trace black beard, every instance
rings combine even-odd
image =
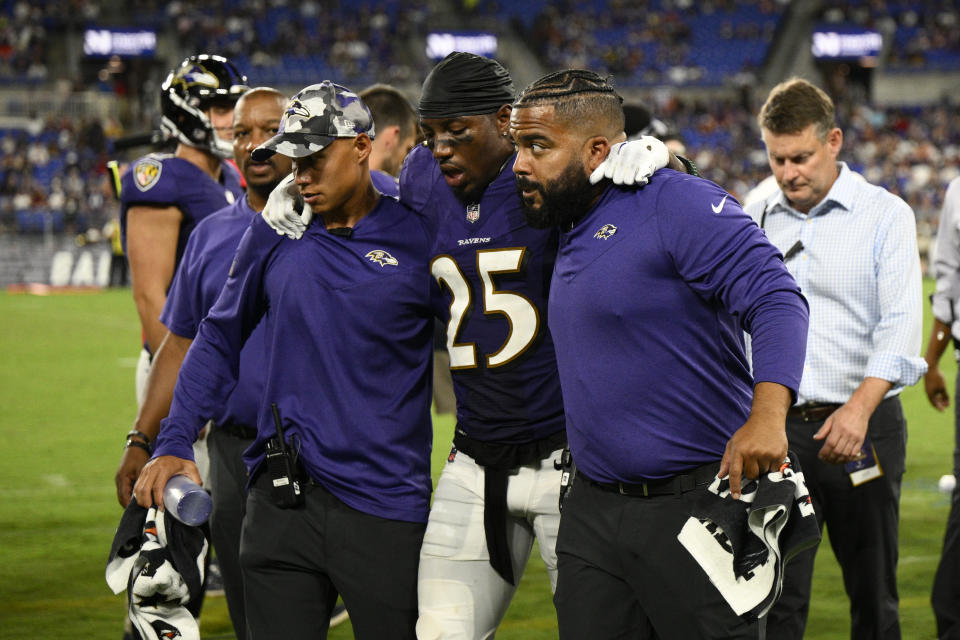
[[[583,165],[578,160],[573,160],[556,179],[547,181],[542,184],[533,182],[522,176],[517,176],[517,186],[518,192],[532,187],[541,194],[542,204],[537,210],[521,194],[526,222],[531,228],[542,229],[553,227],[559,227],[565,230],[571,228],[574,223],[588,211],[594,195]]]

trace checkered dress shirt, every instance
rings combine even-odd
[[[785,255],[797,246],[785,262],[810,304],[810,321],[806,357],[797,404],[809,402],[845,403],[866,377],[878,377],[894,384],[887,397],[900,393],[904,387],[916,383],[926,370],[925,361],[919,356],[922,330],[922,281],[913,211],[902,199],[868,182],[840,161],[838,177],[823,200],[806,215],[792,208],[780,190],[746,210],[765,230],[769,239]]]

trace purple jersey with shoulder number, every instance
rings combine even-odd
[[[420,145],[408,155],[400,175],[400,200],[431,218],[437,225],[437,243],[432,252],[431,271],[435,279],[434,297],[435,311],[447,329],[447,342],[457,407],[457,429],[476,440],[513,444],[538,440],[564,429],[564,416],[552,338],[547,327],[546,305],[557,242],[557,231],[533,229],[526,224],[512,171],[513,157],[508,160],[497,178],[486,189],[478,205],[469,208],[460,202],[446,183],[430,150]]]
[[[804,363],[808,306],[778,252],[732,197],[710,181],[663,169],[642,190],[609,187],[598,202],[561,240],[551,287],[550,316],[567,414],[567,433],[576,464],[589,478],[606,482],[637,482],[668,477],[722,458],[728,438],[748,419],[754,382],[767,381],[782,384],[796,395]],[[754,357],[753,377],[744,352],[742,329],[751,333]]]
[[[251,209],[245,197],[241,197],[237,202],[206,217],[199,222],[188,240],[184,254],[171,285],[160,320],[174,334],[191,339],[195,338],[201,321],[213,306],[224,284],[241,238],[257,213]],[[247,340],[241,352],[237,384],[219,413],[211,417],[220,425],[235,424],[250,427],[257,426],[258,411],[263,390],[263,378],[266,362],[263,323],[259,323]]]
[[[355,225],[349,237],[329,233],[318,216],[298,241],[280,236],[257,215],[242,240],[222,293],[202,324],[180,371],[171,410],[158,438],[155,455],[169,454],[192,460],[192,443],[205,420],[215,414],[236,383],[239,348],[258,322],[264,322],[266,347],[265,388],[258,419],[258,437],[244,457],[252,472],[263,463],[265,442],[276,433],[270,405],[276,402],[286,431],[310,477],[352,508],[387,519],[426,522],[430,492],[432,321],[428,256],[435,237],[424,219],[391,198],[381,197],[374,209]]]
[[[141,205],[153,207],[177,207],[182,215],[177,243],[176,265],[180,261],[188,237],[198,222],[206,216],[240,200],[244,194],[240,175],[231,163],[225,161],[221,163],[221,178],[217,181],[190,161],[168,154],[154,153],[140,158],[122,175],[120,197],[121,203],[120,224],[123,247],[126,252],[127,214],[130,207]]]

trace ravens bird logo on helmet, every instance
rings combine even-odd
[[[195,64],[192,66],[185,66],[180,68],[175,77],[174,82],[183,84],[186,87],[197,85],[215,89],[220,86],[220,82],[216,75],[212,73],[199,64]]]
[[[214,104],[233,105],[248,88],[246,76],[231,62],[222,56],[204,54],[189,57],[168,75],[161,88],[161,128],[166,136],[186,145],[202,149],[222,158],[233,157],[232,142],[219,136],[211,123],[207,112]]]

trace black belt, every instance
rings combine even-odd
[[[791,406],[787,413],[788,417],[798,419],[808,423],[825,421],[832,413],[842,406],[841,404],[808,402],[802,405]]]
[[[229,422],[224,424],[216,424],[215,429],[231,436],[244,439],[254,439],[257,435],[257,428],[232,422]]]
[[[471,438],[458,428],[454,435],[453,444],[456,449],[465,453],[474,459],[477,464],[486,468],[494,468],[506,470],[512,470],[520,466],[538,464],[554,451],[565,448],[567,444],[566,434],[564,429],[535,441],[519,443],[505,443],[481,441]]]
[[[613,492],[632,497],[649,497],[671,495],[678,495],[695,489],[700,486],[708,485],[716,478],[720,465],[719,461],[693,469],[689,473],[681,474],[672,477],[647,481],[638,483],[610,483],[593,480],[583,474],[582,470],[578,470],[578,474],[590,483],[604,490]]]

